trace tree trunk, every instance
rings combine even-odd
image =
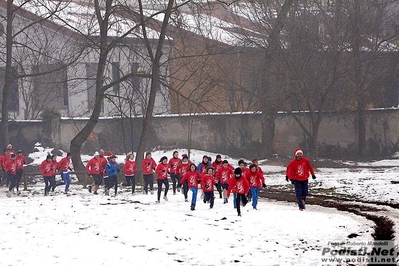
[[[145,40],[147,50],[150,55],[152,63],[151,82],[149,98],[143,122],[142,130],[138,147],[137,151],[136,162],[137,166],[139,170],[139,179],[143,182],[142,169],[141,164],[143,160],[145,150],[147,147],[148,137],[152,123],[153,117],[153,111],[155,103],[156,93],[160,86],[160,66],[161,62],[162,50],[165,39],[167,28],[172,10],[173,10],[174,0],[169,0],[160,31],[160,35],[157,44],[155,56],[153,54],[153,49],[145,33],[145,28],[144,24],[143,25],[144,38]],[[143,15],[142,11],[142,3],[143,2],[139,1],[141,11],[141,15]],[[142,16],[141,20],[143,24],[144,22],[144,17]]]
[[[273,156],[274,152],[274,148],[275,126],[275,120],[277,115],[276,112],[272,111],[268,113],[263,112],[262,123],[262,156],[269,157]]]
[[[365,108],[361,106],[360,105],[357,111],[356,125],[357,131],[357,153],[359,157],[363,157],[365,155],[366,139],[366,134],[365,115]]]
[[[13,37],[12,33],[13,19],[13,0],[9,0],[7,3],[7,14],[6,37],[6,60],[5,77],[5,81],[3,89],[2,98],[2,116],[1,120],[2,144],[5,146],[2,148],[5,148],[9,142],[9,130],[8,119],[9,113],[10,95],[10,91],[13,84],[12,69],[12,51]]]
[[[264,95],[268,95],[262,101],[262,111],[263,115],[262,124],[262,149],[265,153],[266,156],[272,156],[274,152],[274,148],[275,124],[275,119],[277,114],[277,110],[280,106],[277,100],[279,96],[275,97],[277,93],[277,85],[275,85],[271,82],[272,78],[268,71],[273,67],[275,58],[273,54],[280,50],[280,33],[284,26],[285,20],[290,9],[294,2],[294,0],[285,0],[277,17],[268,39],[269,45],[266,49],[265,56],[265,62],[263,72],[263,78],[262,85],[265,92]]]
[[[80,153],[81,155],[81,148],[83,144],[87,139],[95,127],[100,116],[101,112],[101,108],[105,90],[104,86],[104,75],[106,67],[107,62],[107,58],[109,51],[107,44],[107,40],[108,20],[106,15],[104,21],[99,14],[97,18],[99,21],[101,34],[100,45],[100,56],[98,61],[98,65],[96,77],[96,96],[92,114],[91,115],[89,120],[86,124],[71,141],[70,147],[70,151],[72,155],[72,162],[76,172],[79,180],[87,184],[87,175],[83,173],[85,173],[85,168],[81,160]],[[107,5],[110,5],[111,1],[107,1]],[[98,2],[95,3],[98,5]],[[97,6],[97,10],[99,9]]]

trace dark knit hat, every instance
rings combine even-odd
[[[242,173],[242,169],[239,167],[238,167],[234,170],[234,174],[237,175],[241,175]]]
[[[216,159],[219,158],[221,158],[221,155],[219,153],[216,157]]]
[[[188,159],[188,155],[186,154],[182,154],[182,159]]]
[[[49,153],[46,158],[46,160],[51,160],[52,158],[52,157]]]

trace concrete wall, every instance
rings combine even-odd
[[[215,115],[178,116],[158,117],[154,118],[148,149],[155,148],[188,148],[188,138],[190,126],[192,130],[191,136],[192,140],[191,148],[199,149],[249,158],[255,157],[262,158],[263,152],[260,147],[261,141],[261,114],[240,114],[224,115]],[[40,122],[11,122],[11,141],[16,149],[22,148],[26,150],[32,149],[34,143],[43,140],[45,145],[68,151],[70,141],[85,124],[87,119],[63,119],[50,125]],[[141,120],[137,118],[130,119],[124,118],[104,118],[99,120],[97,125],[83,147],[83,152],[90,153],[101,148],[115,152],[122,153],[137,149],[141,127]],[[356,140],[356,132],[353,115],[342,116],[335,113],[325,113],[319,131],[319,141],[320,157],[333,158],[347,157],[354,153]],[[367,117],[367,150],[371,156],[388,156],[398,150],[399,136],[399,109],[370,111]],[[294,149],[300,146],[306,151],[306,136],[293,118],[286,114],[279,114],[276,121],[275,150],[279,156],[291,156]],[[304,112],[301,117],[305,124],[309,124],[307,116]],[[50,130],[55,132],[46,132]]]

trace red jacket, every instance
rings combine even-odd
[[[0,158],[0,167],[3,168],[4,168],[4,162],[5,164],[4,159],[4,155],[1,155]]]
[[[308,180],[309,176],[309,173],[314,176],[314,172],[312,167],[308,159],[307,159],[303,157],[302,158],[301,160],[293,159],[289,164],[287,167],[286,174],[287,175],[289,179],[300,181],[304,181]]]
[[[216,161],[213,161],[215,162],[211,162],[213,163],[211,164],[214,169],[215,174],[220,168],[222,168],[223,165],[223,161],[219,162],[221,163],[216,163]],[[228,164],[228,168],[231,168],[234,172],[234,167],[230,164]]]
[[[242,176],[246,178],[250,173],[250,169],[246,167],[243,169],[242,170]]]
[[[204,192],[209,192],[214,191],[215,180],[213,175],[205,174],[203,174],[201,178],[201,187]]]
[[[201,175],[198,171],[194,170],[196,171],[188,171],[181,180],[180,183],[183,184],[187,179],[188,183],[188,187],[192,188],[190,187],[198,188],[198,180],[202,181]]]
[[[223,161],[221,161],[218,163],[217,164],[216,161],[212,162],[212,164],[211,164],[214,170],[215,176],[216,174],[219,170],[219,169],[223,167]]]
[[[94,157],[91,159],[90,159],[86,166],[86,170],[87,174],[91,175],[95,174],[96,175],[101,174],[104,169],[100,168],[102,167],[101,165],[102,161],[101,159],[97,159]]]
[[[180,177],[183,178],[185,174],[189,171],[190,171],[190,164],[189,162],[185,163],[181,162],[177,167],[176,170]]]
[[[11,159],[7,161],[4,166],[4,170],[7,172],[8,172],[12,175],[16,175],[17,165],[18,164],[16,160],[11,160]]]
[[[142,163],[142,168],[143,174],[152,174],[155,169],[157,165],[154,159],[153,158],[149,159],[145,158]]]
[[[53,169],[54,163],[50,160],[51,161],[44,160],[39,167],[40,172],[41,172],[43,177],[49,177],[54,176],[54,172]]]
[[[138,170],[138,169],[135,161],[127,160],[124,165],[123,169],[125,173],[125,176],[134,176],[134,173],[139,171]]]
[[[168,173],[169,165],[167,164],[159,163],[157,167],[156,167],[157,179],[162,180],[167,179],[168,175]]]
[[[70,159],[67,157],[65,157],[61,159],[59,163],[58,161],[58,170],[63,171],[68,171],[70,167]]]
[[[52,176],[56,176],[59,163],[60,162],[54,161],[51,160],[52,163],[51,168],[52,172],[53,172]]]
[[[105,168],[108,162],[107,158],[103,156],[99,156],[100,164],[100,171],[103,172],[105,171]]]
[[[27,163],[26,160],[26,158],[22,155],[18,155],[16,156],[17,166],[17,170],[21,170],[23,169],[23,165]]]
[[[263,174],[257,170],[255,173],[250,170],[249,174],[246,177],[246,178],[248,181],[250,187],[255,188],[261,188],[265,181]]]
[[[227,193],[227,197],[231,196],[230,195],[230,193],[233,189],[235,187],[237,195],[238,194],[244,194],[244,195],[248,194],[249,190],[249,184],[246,178],[242,176],[239,179],[233,178],[230,179],[229,187]]]
[[[216,180],[221,184],[229,184],[229,182],[230,178],[234,175],[233,171],[228,165],[226,168],[222,167],[216,172]]]
[[[177,174],[177,169],[176,169],[178,164],[179,164],[181,160],[179,158],[175,158],[173,157],[169,160],[168,164],[170,169],[170,173],[175,174]]]
[[[260,166],[257,166],[258,172],[259,172],[263,175],[264,172],[263,171]]]
[[[13,153],[15,155],[16,155],[18,154],[14,151],[16,150],[10,150],[8,153],[4,154],[3,160],[3,164],[4,164],[9,160],[11,160],[11,158],[10,154]]]

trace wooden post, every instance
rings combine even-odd
[[[27,177],[24,170],[23,174],[24,186],[24,191],[25,191],[29,190],[27,189],[28,185],[27,187],[27,180],[28,182]]]

